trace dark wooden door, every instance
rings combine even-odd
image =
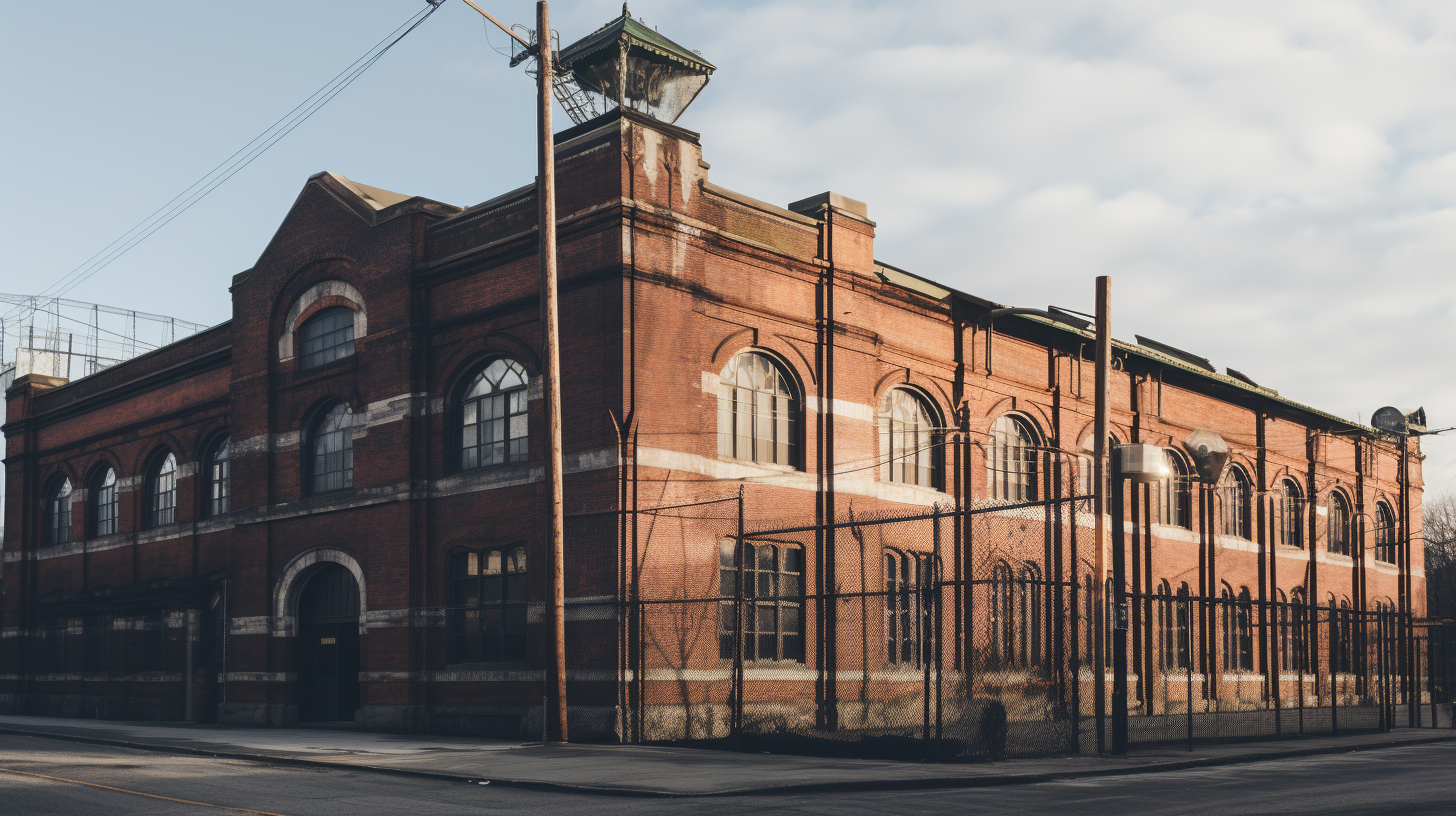
[[[299,602],[298,676],[299,680],[299,720],[304,721],[351,721],[359,706],[359,643],[358,628],[359,606],[358,587],[351,573],[339,565],[330,564],[320,568],[307,580]]]

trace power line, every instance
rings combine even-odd
[[[351,84],[399,42],[438,10],[438,4],[431,3],[406,21],[292,110],[137,225],[110,243],[41,293],[41,297],[64,295],[109,265],[139,243],[189,209],[204,197],[244,168],[309,118]],[[6,314],[9,318],[24,306]]]

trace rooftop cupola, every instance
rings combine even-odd
[[[674,123],[707,83],[715,67],[695,52],[676,43],[632,17],[624,2],[621,16],[590,35],[562,49],[558,57],[558,72],[570,75],[581,89],[603,100],[607,109],[612,105],[642,113],[669,124]]]

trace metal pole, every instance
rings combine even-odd
[[[538,216],[543,344],[545,353],[544,390],[547,417],[548,445],[547,471],[550,493],[550,513],[548,536],[551,549],[551,566],[554,643],[554,692],[559,741],[569,742],[566,678],[563,463],[557,277],[554,136],[552,128],[552,79],[553,71],[548,3],[538,0],[536,33],[538,66]]]
[[[744,599],[745,547],[744,536],[744,485],[740,484],[738,496],[737,531],[735,543],[734,629],[733,664],[733,695],[730,726],[735,750],[741,750],[744,680]]]
[[[1095,364],[1093,502],[1095,543],[1093,584],[1089,589],[1095,606],[1093,643],[1095,651],[1094,664],[1096,694],[1094,708],[1096,718],[1098,754],[1106,750],[1105,718],[1105,658],[1103,617],[1105,606],[1103,584],[1106,574],[1106,524],[1104,518],[1106,510],[1106,465],[1109,416],[1108,405],[1111,346],[1110,323],[1110,276],[1097,276],[1096,281],[1096,360]]]
[[[1126,567],[1123,487],[1123,476],[1120,458],[1114,455],[1110,463],[1111,479],[1111,491],[1113,595],[1113,627],[1112,632],[1113,666],[1111,753],[1125,755],[1127,751],[1128,731],[1128,660],[1127,649],[1128,617],[1125,581]]]

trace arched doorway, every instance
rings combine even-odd
[[[359,587],[350,571],[337,563],[324,563],[308,576],[299,596],[298,611],[299,630],[298,647],[299,721],[352,721],[359,706]]]

